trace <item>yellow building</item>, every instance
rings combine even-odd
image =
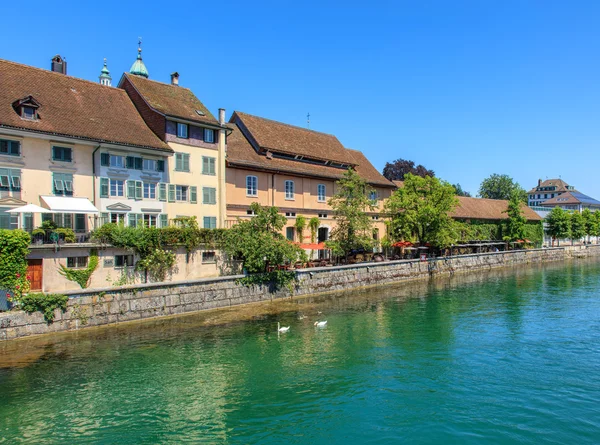
[[[289,219],[284,232],[288,239],[304,243],[310,243],[310,230],[303,231],[303,239],[299,239],[294,226],[297,216],[302,215],[308,219],[315,217],[319,218],[318,242],[327,240],[335,224],[332,211],[327,201],[337,192],[336,183],[348,168],[353,168],[373,189],[372,199],[377,202],[377,209],[370,213],[375,229],[374,236],[378,239],[385,234],[385,224],[379,217],[379,212],[383,207],[383,203],[396,187],[378,172],[361,152],[345,148],[335,136],[285,124],[235,111],[229,121],[234,132],[228,137],[227,152],[227,227],[233,225],[238,218],[246,218],[251,216],[250,206],[254,201],[266,206],[275,206]]]
[[[142,64],[140,55],[129,73],[124,74],[118,86],[126,91],[149,128],[173,150],[173,156],[169,158],[166,170],[166,190],[162,190],[162,197],[166,202],[166,211],[170,219],[183,216],[197,216],[200,227],[209,228],[224,228],[225,212],[225,169],[226,135],[227,127],[224,121],[225,110],[220,109],[218,121],[190,90],[179,85],[179,73],[172,73],[170,84],[163,83],[148,79],[148,72]]]

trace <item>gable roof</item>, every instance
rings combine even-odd
[[[504,212],[508,209],[508,200],[499,200],[458,196],[459,204],[451,216],[457,219],[493,220],[499,220],[508,219],[508,214]],[[525,218],[529,221],[541,221],[542,219],[534,210],[524,204],[521,205]]]
[[[200,123],[218,124],[218,122],[210,112],[194,94],[190,89],[183,87],[159,82],[134,75],[128,73],[124,73],[123,77],[127,78],[152,109],[160,113],[169,116]],[[198,114],[196,110],[200,111],[202,115]],[[121,86],[122,78],[118,85]]]
[[[0,59],[0,127],[27,130],[47,134],[136,147],[155,149],[172,152],[171,148],[157,137],[148,127],[125,92],[126,91],[58,73]],[[13,107],[13,103],[30,96],[40,105],[38,109],[39,119],[31,120],[21,118]]]
[[[270,159],[263,153],[258,153],[235,123],[229,123],[232,132],[227,138],[227,163],[229,167],[235,167],[275,172],[279,172],[296,175],[330,179],[335,181],[342,177],[346,169],[296,160],[274,157]],[[395,186],[378,172],[361,152],[344,148],[345,155],[353,163],[358,174],[370,184],[385,187],[393,188]]]
[[[234,112],[229,122],[239,122],[251,135],[261,149],[292,155],[297,155],[318,160],[333,161],[344,164],[353,164],[353,158],[335,136],[295,126],[260,117],[237,111]]]
[[[531,194],[541,191],[537,188],[544,187],[556,187],[556,189],[551,192],[564,192],[569,190],[568,188],[569,186],[564,180],[560,179],[548,179],[543,181],[538,185],[529,191],[528,193]]]
[[[599,201],[580,192],[574,191],[569,191],[571,192],[566,192],[554,198],[548,199],[540,203],[540,206],[557,206],[567,204],[585,204],[589,205],[600,206],[600,201]]]

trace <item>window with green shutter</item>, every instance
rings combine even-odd
[[[175,170],[178,171],[189,172],[190,170],[190,155],[185,153],[176,153],[175,156]]]
[[[68,196],[72,196],[74,192],[73,187],[73,175],[65,173],[58,173],[54,172],[53,175],[53,186],[54,194],[59,195]]]
[[[108,153],[101,153],[100,156],[100,165],[103,166],[109,166],[110,164],[110,154]]]
[[[203,204],[216,204],[216,188],[208,187],[203,187]]]
[[[143,197],[143,182],[141,181],[135,181],[135,199],[137,200],[141,200]]]
[[[54,161],[71,162],[72,160],[72,148],[68,147],[54,146],[52,148],[52,158]]]
[[[134,168],[137,170],[143,170],[143,158],[139,157],[135,157],[134,160]]]
[[[107,178],[100,178],[100,197],[103,198],[108,198],[109,194],[109,179]]]
[[[163,183],[159,183],[158,188],[159,186],[159,200],[162,201],[166,201],[167,199],[167,184]]]
[[[74,230],[76,231],[83,232],[86,230],[86,215],[84,214],[75,214],[75,226]]]
[[[109,213],[101,213],[100,215],[100,219],[99,224],[100,222],[100,227],[109,222]]]
[[[216,229],[216,217],[204,217],[203,220],[204,225],[203,223],[205,229]]]
[[[163,160],[157,160],[156,169],[159,172],[164,172],[165,170],[165,161]]]
[[[168,187],[168,202],[175,202],[176,198],[176,185],[174,184],[169,184]]]
[[[196,202],[197,204],[197,187],[195,186],[190,186],[190,202],[195,204]]]
[[[21,156],[20,149],[20,142],[18,141],[8,140],[4,139],[0,139],[0,154],[10,155],[15,156]]]
[[[204,157],[203,155],[202,160],[202,174],[207,175],[215,175],[216,173],[215,162],[216,164],[216,158],[212,157]]]
[[[136,181],[132,180],[128,180],[127,183],[127,197],[131,199],[135,199],[136,190],[135,189]]]
[[[166,214],[160,214],[160,227],[168,227],[168,215]]]
[[[129,169],[133,169],[134,167],[134,157],[130,156],[127,156],[126,159],[126,168]]]

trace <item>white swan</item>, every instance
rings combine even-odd
[[[285,333],[289,331],[290,327],[291,326],[286,327],[282,327],[280,326],[280,322],[278,322],[278,332],[281,333]]]
[[[316,321],[314,324],[314,326],[319,327],[325,327],[327,325],[327,321]]]

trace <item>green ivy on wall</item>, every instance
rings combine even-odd
[[[59,266],[59,273],[66,278],[71,281],[75,282],[80,285],[82,289],[88,287],[91,276],[96,269],[98,265],[99,261],[97,252],[95,249],[91,249],[89,258],[88,265],[85,269],[72,269],[68,268],[61,264]]]

